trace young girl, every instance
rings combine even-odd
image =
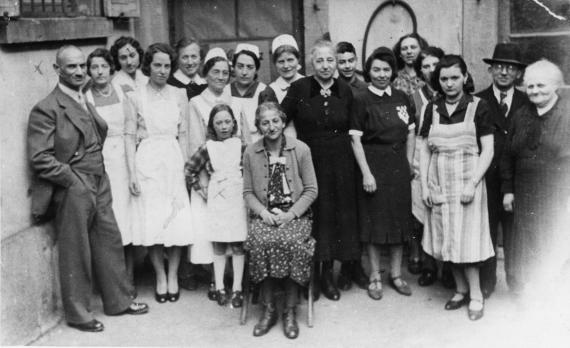
[[[207,128],[207,142],[197,150],[186,165],[186,177],[188,188],[196,190],[207,202],[207,210],[208,232],[214,247],[214,269],[217,303],[222,306],[226,305],[229,299],[224,286],[224,274],[227,254],[232,255],[233,277],[233,286],[231,298],[231,304],[234,308],[241,307],[243,302],[242,285],[244,266],[244,258],[243,243],[247,236],[246,212],[243,196],[243,184],[241,159],[245,146],[239,138],[234,136],[237,132],[237,122],[231,107],[225,104],[217,104],[210,113]],[[209,178],[207,186],[200,182],[200,174],[204,170]]]

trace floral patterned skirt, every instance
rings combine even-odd
[[[249,251],[249,271],[251,279],[254,283],[259,283],[267,277],[278,278],[290,278],[297,283],[304,286],[310,281],[311,264],[315,248],[315,240],[311,237],[312,219],[307,215],[292,221],[283,227],[268,226],[258,217],[251,219],[249,233],[244,247]]]

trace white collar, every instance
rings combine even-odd
[[[556,103],[559,97],[556,93],[555,98],[554,98],[545,106],[541,108],[537,107],[537,112],[540,117],[552,109]]]
[[[369,91],[373,92],[372,93],[381,97],[385,95],[383,94],[387,94],[389,96],[393,95],[392,94],[392,91],[390,86],[383,90],[375,87],[371,84],[368,87]]]
[[[232,99],[231,94],[229,88],[225,88],[220,96],[216,96],[209,88],[205,88],[201,95],[205,100],[213,106],[214,105],[221,103],[225,103],[229,105],[230,105]]]
[[[69,96],[74,100],[80,104],[82,105],[86,102],[83,95],[80,91],[74,90],[66,86],[61,83],[58,83],[58,87],[60,88],[63,93]]]
[[[185,85],[187,85],[192,82],[196,83],[197,84],[205,84],[206,82],[202,77],[197,74],[195,74],[193,78],[190,78],[179,69],[177,69],[173,76],[178,80]]]
[[[289,87],[292,82],[294,82],[303,77],[304,76],[296,72],[296,74],[292,80],[290,80],[291,82],[286,81],[285,79],[280,76],[275,80],[273,84],[278,88],[279,88],[284,91],[286,91]]]

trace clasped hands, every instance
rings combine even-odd
[[[277,208],[273,208],[272,211],[265,209],[259,214],[265,224],[272,226],[277,226],[281,227],[287,224],[293,220],[295,216],[292,212],[288,211],[289,212],[284,212]]]
[[[469,180],[464,186],[460,196],[460,202],[463,204],[468,204],[472,202],[474,198],[476,185],[473,180]],[[433,206],[434,202],[431,197],[429,190],[423,186],[422,191],[422,200],[426,206],[431,207]]]

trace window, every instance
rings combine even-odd
[[[22,17],[66,17],[89,16],[102,16],[103,14],[101,0],[20,0],[20,9]]]
[[[570,49],[570,1],[566,0],[509,0],[509,6],[502,6],[501,18],[507,19],[500,36],[501,41],[511,41],[520,45],[524,62],[531,63],[541,58],[549,59],[558,65],[563,71],[567,84],[570,77],[570,57],[568,53]]]

